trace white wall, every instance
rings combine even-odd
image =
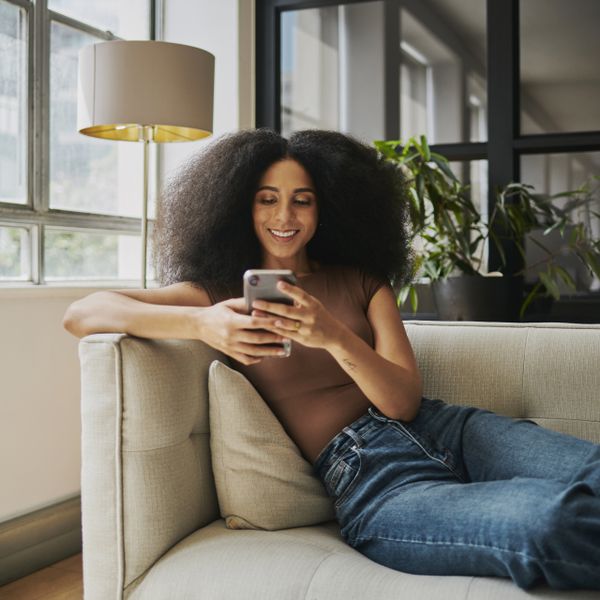
[[[233,130],[254,126],[253,80],[254,52],[254,0],[169,0],[164,3],[166,7],[162,37],[164,41],[193,45],[215,54],[215,82],[213,136],[197,142],[163,145],[161,172],[163,177],[170,175],[184,159],[223,133]]]
[[[0,522],[10,519],[78,495],[80,491],[80,381],[77,349],[79,340],[62,329],[62,319],[67,305],[99,288],[0,289]],[[214,134],[253,126],[253,73],[253,0],[167,0],[163,40],[196,45],[216,55]],[[173,169],[198,143],[171,145],[166,154],[166,171]]]
[[[85,295],[89,290],[40,289],[36,290],[0,290],[0,423],[0,468],[2,487],[0,495],[0,522],[77,495],[79,491],[80,447],[79,372],[77,353],[77,339],[62,329],[62,317],[69,303],[79,296]]]

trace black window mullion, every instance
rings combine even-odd
[[[400,63],[401,59],[400,46],[400,0],[387,0],[384,4],[384,79],[384,127],[386,139],[398,139],[400,135]]]
[[[563,153],[596,151],[600,150],[600,131],[591,131],[589,132],[575,132],[543,134],[530,134],[517,137],[514,142],[514,148],[520,155],[525,154],[539,154],[540,152]]]
[[[520,81],[519,54],[519,0],[487,0],[487,63],[488,78],[487,91],[488,115],[488,214],[492,213],[496,199],[496,191],[509,183],[520,179],[519,157],[513,145],[514,139],[519,135],[520,107],[519,85]],[[507,263],[503,273],[510,277],[512,298],[516,305],[520,304],[523,288],[524,275],[517,277],[511,276],[524,267],[524,262],[515,243],[504,243],[503,247]],[[490,244],[488,251],[488,271],[498,270],[502,265],[500,254],[494,245]],[[496,233],[501,234],[500,230],[496,228]]]
[[[276,22],[276,0],[264,0],[256,3],[256,127],[266,127],[275,128],[275,119],[280,106],[280,101],[277,97],[279,91],[275,86],[276,74],[276,68],[279,63],[275,56],[276,38],[279,34],[279,26]]]
[[[464,142],[466,143],[431,144],[431,150],[443,155],[451,161],[462,161],[483,160],[487,159],[488,153],[488,144],[485,142]]]

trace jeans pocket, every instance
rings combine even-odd
[[[351,491],[355,486],[358,480],[361,468],[361,459],[359,450],[354,445],[350,450],[337,460],[330,468],[325,477],[325,482],[326,488],[329,494],[334,500],[334,506],[337,508],[348,498]]]

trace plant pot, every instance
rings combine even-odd
[[[465,275],[432,282],[432,291],[439,319],[451,321],[518,321],[519,295],[515,296],[515,284],[507,277],[490,277]]]

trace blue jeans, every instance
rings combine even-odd
[[[416,574],[497,576],[510,577],[520,588],[528,588],[545,579],[552,588],[600,588],[600,445],[543,428],[530,421],[512,419],[485,410],[448,404],[442,401],[423,398],[418,416],[409,423],[388,418],[373,407],[333,438],[317,457],[313,469],[334,501],[336,517],[346,543],[374,561],[397,570]]]

